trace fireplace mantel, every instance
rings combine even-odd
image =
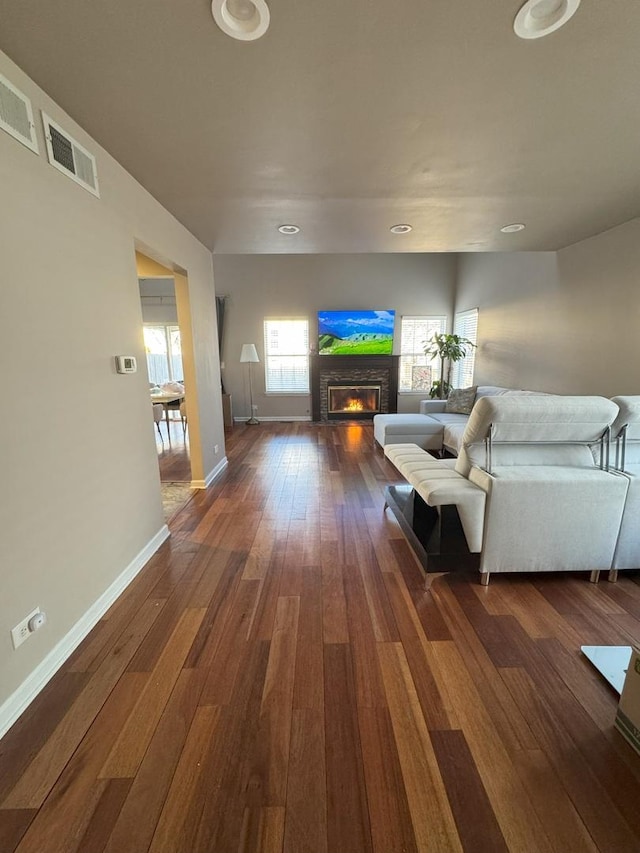
[[[326,401],[328,380],[347,382],[379,382],[382,388],[381,399],[381,411],[389,414],[397,411],[398,368],[399,356],[363,355],[359,356],[319,355],[311,355],[311,377],[312,421],[328,421]]]

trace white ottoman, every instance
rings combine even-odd
[[[379,414],[374,416],[374,438],[382,448],[387,444],[401,444],[408,443],[415,444],[426,450],[434,449],[439,451],[442,447],[443,425],[429,416],[430,415],[417,414]]]

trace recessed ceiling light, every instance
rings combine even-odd
[[[518,231],[524,231],[527,225],[523,225],[522,222],[515,222],[511,225],[503,225],[501,229],[503,234],[514,234]]]
[[[268,7],[265,0],[212,0],[211,8],[214,19],[216,23],[224,33],[238,40],[248,41],[260,38],[266,31],[269,25],[270,15]]]
[[[412,226],[408,224],[397,224],[390,228],[391,233],[398,234],[404,234],[408,233],[412,231]]]
[[[562,26],[574,15],[580,4],[580,0],[528,0],[518,12],[514,21],[514,32],[522,39],[535,39],[548,35]]]
[[[293,224],[284,224],[278,227],[278,231],[283,234],[290,235],[299,233],[301,229],[297,226]]]

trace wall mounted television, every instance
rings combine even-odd
[[[395,310],[352,310],[346,311],[328,310],[318,312],[318,354],[323,355],[392,355],[395,317]]]

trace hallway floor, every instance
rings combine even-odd
[[[613,728],[617,696],[580,653],[581,644],[628,644],[640,641],[640,580],[637,572],[624,573],[617,584],[591,585],[583,575],[497,575],[483,588],[476,573],[456,572],[436,578],[426,593],[422,573],[391,513],[383,511],[385,485],[399,477],[373,443],[371,425],[268,424],[234,428],[227,438],[228,468],[210,488],[199,492],[173,517],[172,534],[0,743],[0,850],[4,853],[413,853],[637,853],[640,848],[640,759]]]

